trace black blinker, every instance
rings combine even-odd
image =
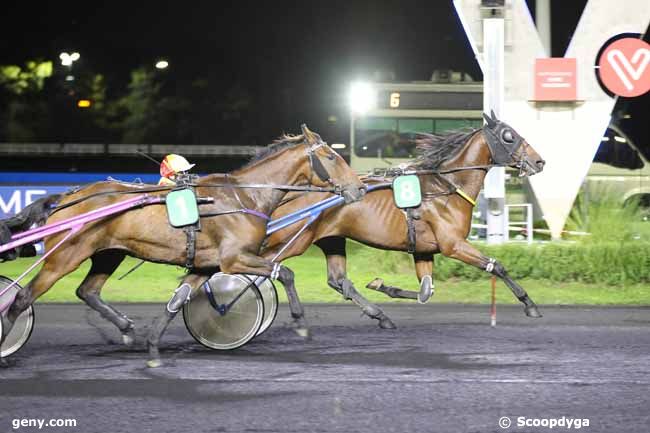
[[[317,175],[321,181],[326,182],[330,182],[331,176],[330,178],[329,174],[323,165],[321,161],[317,155],[313,154],[312,160],[313,168]]]

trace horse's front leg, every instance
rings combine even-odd
[[[184,304],[190,300],[192,290],[197,288],[202,283],[209,278],[209,275],[193,274],[189,274],[184,277],[181,285],[175,290],[173,295],[166,305],[163,313],[154,319],[147,338],[147,346],[149,354],[149,359],[147,362],[147,367],[154,368],[162,365],[159,350],[159,343],[170,322],[173,320]]]
[[[420,283],[419,291],[404,290],[398,287],[385,285],[383,279],[377,278],[367,284],[367,288],[381,292],[392,298],[405,299],[412,299],[417,301],[422,304],[426,303],[434,293],[433,272],[433,256],[430,254],[416,254],[414,256],[414,261],[417,278]]]
[[[256,275],[266,277],[280,281],[285,289],[287,296],[293,322],[291,326],[298,335],[304,338],[309,337],[310,331],[304,315],[304,309],[299,299],[295,285],[295,279],[293,271],[287,267],[264,258],[253,254],[242,253],[234,257],[224,257],[221,262],[221,271],[231,274],[239,273]]]
[[[474,266],[486,271],[502,279],[521,303],[525,305],[525,314],[530,317],[542,317],[536,305],[523,288],[510,277],[503,265],[494,259],[485,256],[468,242],[462,238],[458,237],[456,238],[440,242],[441,251],[445,256],[453,258]]]

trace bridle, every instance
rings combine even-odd
[[[333,186],[335,190],[339,190],[342,188],[339,185],[335,184],[327,170],[320,159],[318,155],[316,155],[315,151],[323,146],[327,146],[326,142],[319,140],[318,142],[308,147],[307,152],[310,168],[309,184],[313,186],[313,178],[314,172],[319,179],[323,182]]]
[[[515,168],[519,170],[519,176],[525,175],[525,168],[528,163],[529,166],[527,150],[523,145],[525,140],[512,128],[504,122],[491,119],[482,129],[488,145],[493,163],[491,167],[503,167],[507,166]],[[521,151],[517,152],[521,147]]]

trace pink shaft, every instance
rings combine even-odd
[[[23,232],[12,236],[13,241],[0,246],[0,253],[15,248],[19,246],[37,241],[45,237],[53,235],[71,228],[79,222],[85,224],[132,208],[144,204],[152,204],[163,200],[158,197],[150,197],[146,195],[141,195],[127,200],[109,205],[74,217]]]
[[[0,298],[13,287],[28,274],[37,266],[41,263],[53,252],[69,238],[80,230],[84,226],[80,224],[71,229],[56,245],[35,262],[25,271],[8,286],[3,289],[0,293]],[[10,300],[0,305],[0,313],[4,312],[5,308],[9,306],[14,302],[15,296],[12,296]]]

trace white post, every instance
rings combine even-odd
[[[551,10],[550,0],[536,0],[535,13],[535,21],[540,39],[548,57],[552,57],[551,42],[551,17],[550,8]]]
[[[526,219],[527,233],[527,237],[528,245],[532,245],[533,241],[533,205],[531,204],[526,204]]]
[[[487,18],[483,20],[483,35],[484,87],[483,100],[484,112],[489,114],[493,110],[497,117],[501,117],[504,95],[504,21],[502,17],[496,18]],[[505,167],[494,167],[488,173],[484,181],[485,196],[488,200],[487,223],[487,244],[501,244],[506,240],[505,229]]]

